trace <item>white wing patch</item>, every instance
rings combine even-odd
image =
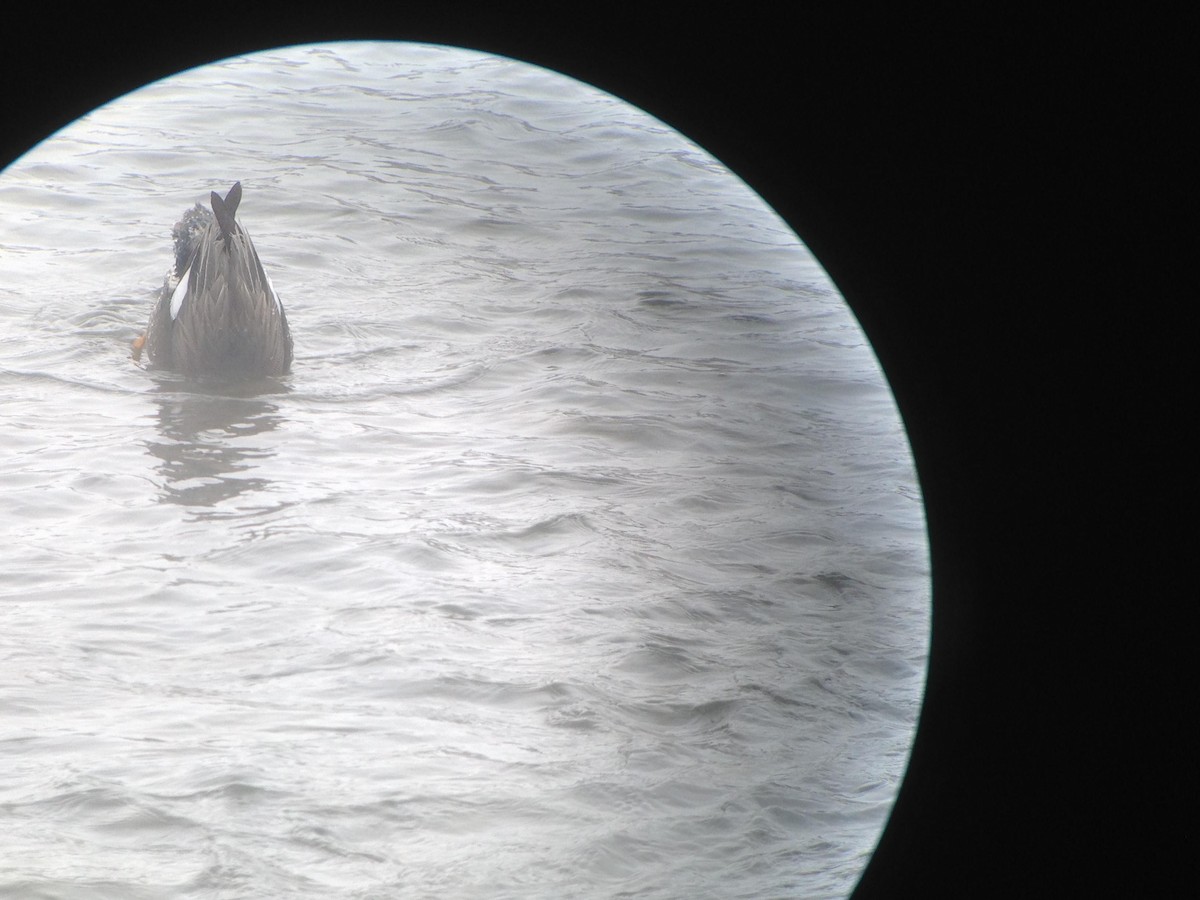
[[[269,290],[277,311],[282,311],[282,304],[276,292],[272,281],[269,275],[264,271],[264,275],[266,279]]]
[[[175,320],[178,316],[187,292],[191,271],[190,266],[185,272],[179,283],[173,293],[171,298],[170,311],[171,319]]]

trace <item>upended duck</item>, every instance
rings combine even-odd
[[[175,264],[152,311],[146,333],[133,342],[134,359],[145,349],[152,366],[173,370],[189,376],[231,379],[281,375],[289,372],[293,355],[293,343],[283,305],[262,265],[248,233],[234,218],[242,196],[241,182],[235,183],[223,199],[217,192],[211,192],[211,212],[198,203],[174,226]]]

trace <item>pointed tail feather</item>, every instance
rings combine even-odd
[[[231,236],[235,230],[235,214],[241,199],[242,191],[240,182],[236,182],[223,200],[215,191],[210,193],[210,199],[213,211],[223,236]]]

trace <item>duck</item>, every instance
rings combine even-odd
[[[293,357],[293,341],[282,302],[263,266],[248,233],[235,217],[243,197],[240,180],[223,197],[214,190],[210,196],[211,211],[198,203],[173,226],[175,260],[151,313],[146,331],[132,344],[135,361],[145,350],[151,366],[198,378],[238,379],[285,375],[290,371]]]

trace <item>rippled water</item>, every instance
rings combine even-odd
[[[846,897],[871,853],[903,774],[923,686],[930,604],[924,520],[908,444],[876,361],[844,303],[795,236],[735,176],[672,130],[608,95],[532,66],[464,51],[405,44],[338,44],[270,52],[193,71],[120,99],[58,134],[0,175],[0,813],[0,897]],[[171,260],[170,227],[187,207],[240,179],[246,191],[240,213],[287,308],[297,348],[294,372],[276,384],[198,384],[136,366],[128,354]]]

